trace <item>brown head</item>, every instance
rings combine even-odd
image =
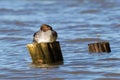
[[[40,30],[44,31],[45,32],[49,30],[52,30],[52,27],[46,24],[42,24],[42,27],[41,25]]]

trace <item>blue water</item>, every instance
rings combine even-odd
[[[120,50],[120,30],[120,4],[119,6],[120,0],[64,0],[0,0],[0,80],[120,80]],[[60,43],[61,48],[64,59],[64,63],[63,65],[53,66],[45,68],[40,68],[31,66],[31,58],[28,51],[25,45],[32,42],[33,33],[37,31],[42,24],[44,24],[44,23],[48,24],[52,26],[54,30],[56,30],[58,34],[58,40]],[[96,42],[97,40],[108,41],[109,41],[112,52],[111,53],[95,54],[89,54],[88,49],[88,44],[92,42]]]

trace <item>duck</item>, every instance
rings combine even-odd
[[[37,43],[46,42],[55,42],[56,41],[58,36],[56,31],[52,29],[52,27],[50,25],[44,24],[40,27],[39,31],[35,32],[33,36],[33,42]]]

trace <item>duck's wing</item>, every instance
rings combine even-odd
[[[38,31],[34,33],[33,36],[33,42],[37,42],[37,36],[39,32],[40,31]]]
[[[58,36],[57,32],[53,30],[52,31],[52,39],[51,37],[52,42],[56,41]]]

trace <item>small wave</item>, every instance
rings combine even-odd
[[[89,14],[101,12],[98,10],[94,10],[90,9],[92,10],[84,10],[80,12],[83,14],[87,14],[88,13]]]
[[[15,10],[13,11],[14,13],[12,14],[17,15],[29,15],[27,14],[32,15],[34,15],[36,10],[37,9],[23,9],[19,10]]]
[[[0,29],[0,32],[6,33],[7,32],[17,32],[21,30],[11,29]]]
[[[0,40],[7,41],[14,41],[25,40],[25,38],[17,37],[0,37]]]
[[[4,8],[0,8],[1,15],[2,13],[4,15],[10,13],[8,14],[15,15],[27,15],[30,14],[28,15],[35,14],[33,13],[37,10],[32,9],[16,9],[18,10]]]
[[[79,38],[71,40],[67,41],[69,42],[85,42],[98,41],[104,41],[104,40],[97,38]]]
[[[120,58],[108,58],[104,59],[100,59],[100,61],[116,61],[120,60]]]
[[[114,77],[120,77],[120,73],[107,73],[103,75],[105,76],[109,77],[107,76]]]
[[[108,78],[97,78],[94,80],[120,80],[117,78],[109,78],[106,76]]]
[[[32,21],[34,22],[30,21],[25,22],[27,21],[19,21],[17,20],[13,21],[7,20],[3,20],[5,21],[0,21],[1,24],[13,25],[20,26],[33,26],[33,24],[39,23],[35,21]]]
[[[1,8],[0,7],[0,12],[6,12],[15,11],[13,9]]]

